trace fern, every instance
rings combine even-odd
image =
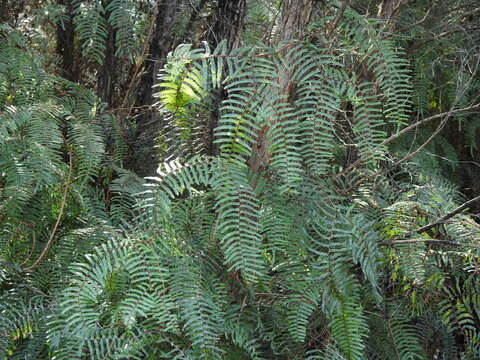
[[[162,160],[157,176],[141,179],[121,166],[127,149],[119,120],[104,113],[104,106],[90,91],[45,72],[41,56],[26,54],[21,36],[0,30],[0,245],[0,358],[106,359],[385,359],[427,359],[441,356],[473,358],[478,354],[478,253],[473,246],[480,233],[478,225],[462,213],[418,235],[419,227],[434,222],[464,201],[449,181],[429,179],[431,172],[420,172],[413,162],[388,169],[396,154],[384,145],[388,135],[408,124],[414,101],[420,113],[430,111],[428,100],[413,97],[411,66],[394,41],[385,39],[380,22],[359,14],[349,7],[339,18],[328,5],[324,19],[310,25],[312,39],[230,50],[223,41],[214,49],[182,44],[170,54],[156,84],[159,113],[166,118],[158,144]],[[84,56],[101,64],[108,35],[116,34],[117,57],[126,57],[137,52],[140,8],[130,0],[94,1],[75,1],[75,21]],[[414,71],[416,89],[431,89],[429,75],[420,76],[421,66]],[[333,21],[339,22],[328,40],[321,38]],[[218,125],[212,129],[211,108],[219,109]],[[442,96],[450,102],[458,94],[449,87]],[[214,144],[219,148],[218,156],[203,156]],[[453,150],[437,141],[445,153]],[[442,334],[442,341],[436,343],[434,334]]]
[[[105,8],[105,10],[109,15],[108,21],[116,31],[116,42],[117,52],[115,55],[120,56],[125,55],[133,58],[137,49],[137,41],[134,30],[135,26],[135,5],[133,1],[129,0],[111,0]]]
[[[346,359],[362,359],[365,346],[363,339],[367,337],[368,328],[367,326],[365,317],[362,313],[362,309],[358,307],[358,305],[353,302],[348,301],[341,305],[338,313],[334,314],[330,324],[333,335],[342,353],[345,355]]]
[[[84,56],[89,57],[102,64],[105,55],[106,41],[108,35],[107,24],[104,14],[105,14],[105,9],[102,1],[92,1],[74,0],[75,11],[74,22],[77,31],[82,42],[82,52]]]
[[[262,257],[261,238],[259,224],[260,215],[259,210],[259,204],[254,192],[250,185],[247,181],[245,171],[234,166],[223,169],[221,167],[218,172],[219,179],[216,179],[213,189],[219,193],[216,205],[219,218],[219,222],[218,231],[225,259],[225,263],[229,266],[229,270],[237,270],[241,272],[247,281],[258,281],[264,271],[264,266]]]
[[[56,294],[67,285],[65,267],[78,259],[92,247],[104,241],[109,230],[105,208],[98,194],[97,182],[100,167],[108,163],[108,155],[105,148],[105,139],[100,123],[103,119],[99,110],[102,106],[91,92],[48,73],[43,68],[43,59],[35,53],[27,53],[23,46],[18,46],[22,38],[14,31],[6,37],[2,32],[0,40],[0,51],[3,55],[0,68],[3,93],[0,104],[0,153],[0,206],[2,214],[0,225],[0,256],[6,276],[2,280],[2,297],[0,301],[5,312],[0,324],[4,341],[0,350],[0,357],[23,358],[40,358],[48,356],[46,317],[51,316],[52,306],[48,293]],[[12,288],[16,288],[17,302],[5,296]],[[12,308],[7,311],[6,305],[12,303]]]

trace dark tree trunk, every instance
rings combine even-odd
[[[226,40],[230,49],[234,49],[240,46],[241,38],[244,28],[244,20],[246,13],[246,0],[218,0],[215,15],[215,22],[212,29],[209,33],[207,41],[212,49],[216,48],[221,40]],[[207,130],[207,136],[208,136],[206,153],[209,155],[217,155],[219,151],[218,145],[214,143],[214,131],[218,124],[220,116],[220,105],[227,95],[224,89],[220,88],[215,95],[215,101],[213,105],[213,110],[210,117]]]
[[[177,22],[176,16],[180,5],[180,1],[172,0],[159,1],[153,34],[140,83],[135,108],[146,109],[137,115],[135,133],[131,142],[129,158],[127,162],[129,168],[133,169],[140,176],[153,175],[159,163],[155,153],[156,138],[162,125],[162,120],[159,114],[149,108],[155,101],[152,87],[156,81],[158,70],[164,66],[167,55],[175,45],[175,26]],[[244,20],[246,9],[246,0],[218,0],[214,16],[215,21],[210,32],[207,37],[210,47],[215,48],[221,40],[226,39],[231,49],[239,46],[244,26]],[[218,153],[218,149],[213,143],[213,133],[219,118],[219,107],[225,96],[224,90],[220,88],[207,130],[208,139],[206,152],[211,155]],[[198,14],[192,13],[187,26],[191,26]],[[198,6],[202,8],[205,2],[201,1]]]
[[[136,115],[136,126],[134,135],[129,144],[129,155],[127,161],[127,166],[133,170],[140,176],[153,175],[158,165],[158,160],[155,155],[155,142],[161,123],[161,119],[160,115],[149,107],[154,103],[153,92],[152,88],[156,81],[158,72],[163,66],[168,53],[174,45],[175,35],[176,16],[181,1],[177,0],[157,0],[157,11],[152,38],[149,45],[143,72],[139,85],[137,98],[135,104],[135,108],[142,108],[146,110]]]
[[[218,0],[215,15],[215,22],[210,32],[207,40],[212,48],[216,47],[220,41],[227,40],[228,44],[230,48],[237,48],[240,43],[241,37],[244,27],[244,20],[246,12],[246,0]]]
[[[56,50],[61,59],[62,76],[71,81],[77,82],[80,77],[80,75],[76,53],[74,44],[75,34],[73,20],[73,6],[71,0],[58,0],[58,4],[65,6],[67,18],[69,19],[63,22],[63,26],[60,24],[57,25],[57,43]]]
[[[8,24],[12,26],[15,26],[19,16],[22,11],[24,11],[25,5],[25,0],[0,0],[0,24]]]
[[[115,106],[115,92],[118,84],[119,78],[117,75],[118,60],[115,54],[116,52],[116,43],[115,45],[116,32],[114,28],[107,22],[107,29],[108,33],[106,41],[106,45],[104,61],[99,70],[98,77],[98,82],[97,95],[110,106]],[[110,11],[107,11],[104,15],[106,22],[110,16]],[[108,4],[104,4],[105,8]]]
[[[137,105],[150,105],[154,103],[152,87],[155,83],[158,70],[162,68],[169,51],[171,50],[174,42],[176,15],[180,1],[176,0],[158,0],[158,5],[154,32],[149,47],[147,58],[145,62],[144,72],[141,78],[137,101]]]

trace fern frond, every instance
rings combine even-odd
[[[342,353],[347,360],[364,359],[365,339],[368,335],[368,327],[366,323],[366,318],[360,306],[351,300],[347,300],[346,302],[341,304],[338,313],[334,314],[329,325],[332,331],[332,334]]]
[[[106,39],[108,34],[107,27],[107,22],[105,18],[105,9],[102,1],[97,0],[91,1],[75,0],[73,1],[75,17],[74,18],[75,28],[82,43],[82,54],[96,61],[97,63],[102,64],[104,59],[106,46]]]
[[[137,41],[134,30],[135,24],[134,22],[135,18],[135,3],[131,0],[111,0],[105,8],[105,12],[109,14],[108,21],[115,30],[117,50],[115,56],[127,56],[132,59],[135,55],[137,48]]]
[[[216,209],[218,216],[218,231],[226,264],[231,271],[240,271],[246,280],[250,282],[255,282],[262,278],[265,269],[262,253],[260,227],[260,205],[255,193],[250,184],[245,170],[234,165],[227,165],[219,168],[213,181],[213,190],[217,192]]]

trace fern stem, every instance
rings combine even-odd
[[[387,319],[387,325],[389,332],[390,338],[391,336],[392,341],[396,356],[398,360],[401,360],[401,358],[397,348],[397,343],[396,345],[394,334],[393,336],[393,331],[392,331],[390,319]]]
[[[28,255],[20,265],[20,266],[24,266],[22,265],[26,264],[33,254],[35,248],[36,242],[35,232],[33,232],[32,235],[33,238],[32,245],[31,249]]]
[[[63,215],[67,198],[73,166],[72,159],[72,154],[70,150],[69,155],[69,170],[67,180],[64,185],[65,187],[59,213],[49,238],[47,242],[42,250],[40,254],[33,264],[23,269],[25,271],[30,271],[38,265],[42,261],[46,254],[49,248],[52,243]]]

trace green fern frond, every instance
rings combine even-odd
[[[245,170],[236,166],[227,165],[219,168],[213,181],[213,190],[217,193],[216,208],[218,215],[218,231],[226,264],[231,271],[240,271],[246,280],[250,282],[255,282],[262,278],[265,270],[262,252],[260,228],[260,206],[257,197],[248,180]]]
[[[363,310],[360,305],[348,299],[345,303],[342,302],[337,313],[334,314],[329,325],[332,331],[332,335],[340,350],[347,360],[364,359],[365,341],[368,335],[368,328]]]
[[[75,14],[74,18],[75,28],[79,35],[79,37],[82,42],[82,54],[96,61],[97,63],[102,64],[104,59],[106,46],[106,40],[108,35],[107,26],[107,22],[105,18],[105,9],[102,1],[96,0],[92,1],[74,0],[73,3],[75,10]]]
[[[136,45],[137,41],[134,30],[135,24],[134,22],[135,18],[135,3],[131,0],[111,0],[105,8],[105,12],[109,14],[108,21],[115,30],[117,50],[115,56],[128,56],[131,60],[135,56],[138,46]]]

